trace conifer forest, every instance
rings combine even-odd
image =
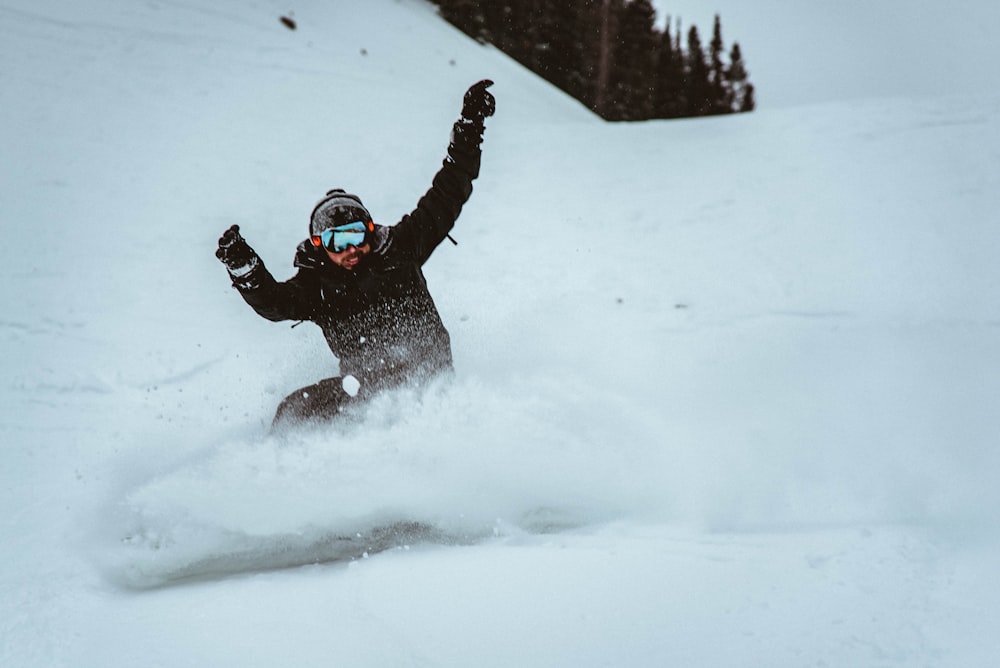
[[[696,25],[686,26],[668,16],[662,29],[657,26],[656,12],[650,0],[436,0],[442,17],[480,42],[492,44],[608,120],[625,121],[702,116],[753,111],[756,98],[739,43],[734,42],[728,50],[723,40],[720,16],[716,15],[710,40],[706,43]]]

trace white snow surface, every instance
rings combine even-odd
[[[141,3],[1,0],[0,136],[2,317],[0,666],[985,666],[997,657],[1000,388],[1000,97],[934,97],[848,100],[713,119],[608,125],[496,51],[465,39],[419,0],[299,2],[294,33],[277,21],[289,8],[275,0]],[[391,224],[413,207],[440,163],[465,87],[486,76],[496,80],[497,114],[488,124],[481,177],[449,243],[432,256],[425,273],[455,346],[456,377],[425,390],[386,394],[353,421],[278,438],[267,435],[273,409],[286,393],[337,372],[317,327],[265,322],[243,304],[214,255],[216,238],[235,222],[278,279],[287,278],[313,203],[332,186],[360,194],[378,222]]]

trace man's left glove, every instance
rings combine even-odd
[[[453,162],[462,166],[474,178],[478,175],[480,146],[484,129],[484,119],[494,114],[496,106],[495,98],[487,89],[494,83],[490,80],[484,79],[471,86],[464,95],[461,117],[454,123],[448,151],[449,159]]]
[[[246,242],[240,234],[238,225],[232,225],[219,239],[216,255],[226,267],[231,276],[237,278],[245,276],[258,266],[260,262],[259,257],[256,253]]]
[[[493,80],[485,79],[478,82],[469,88],[463,98],[462,118],[477,123],[481,127],[484,119],[493,115],[496,108],[496,99],[487,89],[493,85]]]

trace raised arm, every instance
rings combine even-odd
[[[460,118],[454,123],[446,157],[441,168],[433,178],[432,186],[419,201],[415,209],[400,221],[393,231],[394,241],[414,249],[417,257],[422,264],[447,236],[472,192],[472,181],[479,176],[481,153],[481,144],[485,128],[484,123],[485,118],[492,116],[495,110],[495,98],[487,89],[494,83],[489,80],[483,80],[471,86],[465,94]]]
[[[301,271],[294,278],[279,284],[266,268],[255,251],[249,246],[240,234],[238,225],[233,225],[220,237],[216,255],[226,267],[233,284],[247,303],[261,316],[273,321],[290,320],[307,320],[314,309],[310,295],[314,293],[309,289],[308,280]]]

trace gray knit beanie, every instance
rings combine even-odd
[[[341,189],[334,189],[327,192],[325,197],[318,202],[312,212],[310,219],[310,236],[317,235],[328,229],[356,221],[368,222],[372,221],[372,216],[364,206],[360,198]]]

